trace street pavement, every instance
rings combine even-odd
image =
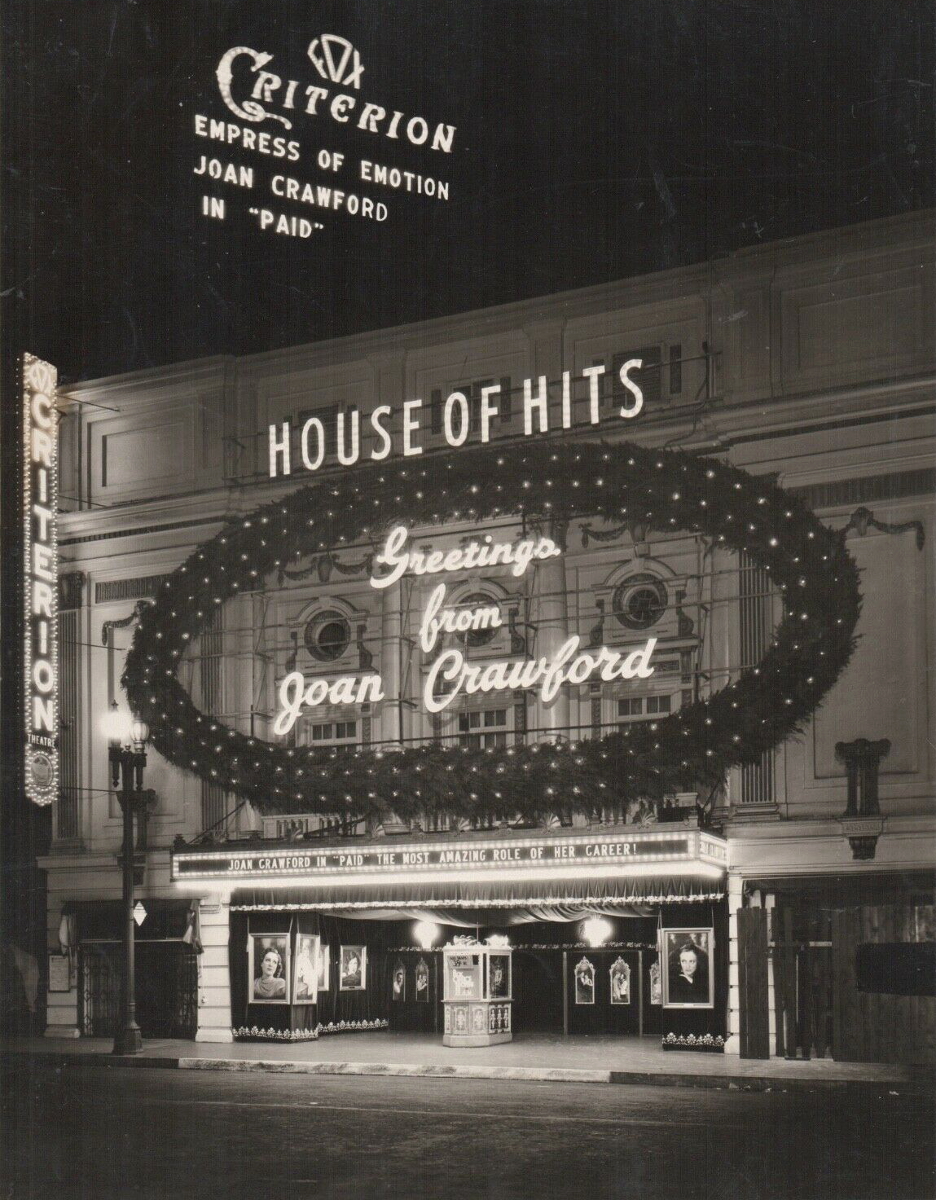
[[[4,1063],[0,1174],[0,1197],[93,1200],[186,1197],[264,1200],[390,1197],[449,1200],[596,1200],[651,1197],[655,1200],[806,1198],[813,1200],[924,1200],[934,1195],[934,1102],[931,1095],[753,1092],[498,1081],[223,1073],[142,1068],[122,1071],[22,1057]]]

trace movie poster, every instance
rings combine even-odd
[[[919,1196],[931,1189],[932,1113],[902,1089],[932,1074],[936,1012],[929,965],[936,816],[933,578],[936,345],[936,38],[932,0],[184,0],[7,0],[2,4],[0,745],[1,1033],[11,1081],[0,1195],[287,1194],[383,1194],[407,1178],[415,1195],[624,1194]],[[581,1076],[718,1079],[630,1122],[626,1086],[569,1098]],[[713,1127],[735,1130],[701,1166],[686,1149]],[[438,997],[431,955],[464,946]],[[881,1087],[888,1112],[854,1098],[853,1081]],[[503,1106],[504,1088],[534,1086],[527,1103]],[[751,1100],[771,1088],[771,1121]],[[444,1046],[454,1028],[476,1045]]]

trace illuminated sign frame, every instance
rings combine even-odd
[[[24,611],[23,654],[25,701],[25,793],[35,804],[48,805],[56,798],[58,787],[58,587],[57,515],[58,507],[58,412],[56,407],[57,371],[52,365],[32,355],[23,354],[21,364],[23,429]]]
[[[565,835],[549,837],[473,839],[397,844],[321,845],[305,842],[258,848],[178,851],[171,855],[171,877],[175,883],[209,879],[306,881],[327,885],[392,881],[437,882],[440,876],[485,879],[536,875],[546,878],[593,876],[599,870],[619,875],[684,873],[720,875],[727,867],[727,845],[719,839],[688,827],[657,828],[605,835]]]

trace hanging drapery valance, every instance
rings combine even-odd
[[[460,919],[449,923],[463,923],[465,910],[495,909],[502,924],[506,910],[515,914],[512,922],[544,920],[568,921],[597,912],[636,916],[647,915],[647,906],[669,903],[713,902],[724,898],[723,881],[704,876],[662,875],[652,877],[589,879],[516,883],[452,882],[444,884],[387,884],[360,888],[314,886],[291,888],[260,888],[236,890],[232,895],[231,911],[329,911],[343,915],[382,920],[413,919],[419,910],[428,919],[442,919],[437,914],[449,910]]]

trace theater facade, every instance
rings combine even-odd
[[[292,1041],[402,1029],[467,1049],[531,1032],[618,1037],[622,1057],[638,1037],[670,1050],[926,1062],[936,1053],[936,1009],[927,964],[933,941],[934,705],[932,590],[934,327],[933,213],[923,213],[754,248],[704,264],[456,316],[243,358],[211,358],[78,385],[58,395],[58,783],[46,872],[48,907],[47,1033],[52,1037],[113,1034],[119,978],[121,817],[100,720],[113,711],[147,722],[146,802],[136,840],[137,1009],[143,1036]]]

